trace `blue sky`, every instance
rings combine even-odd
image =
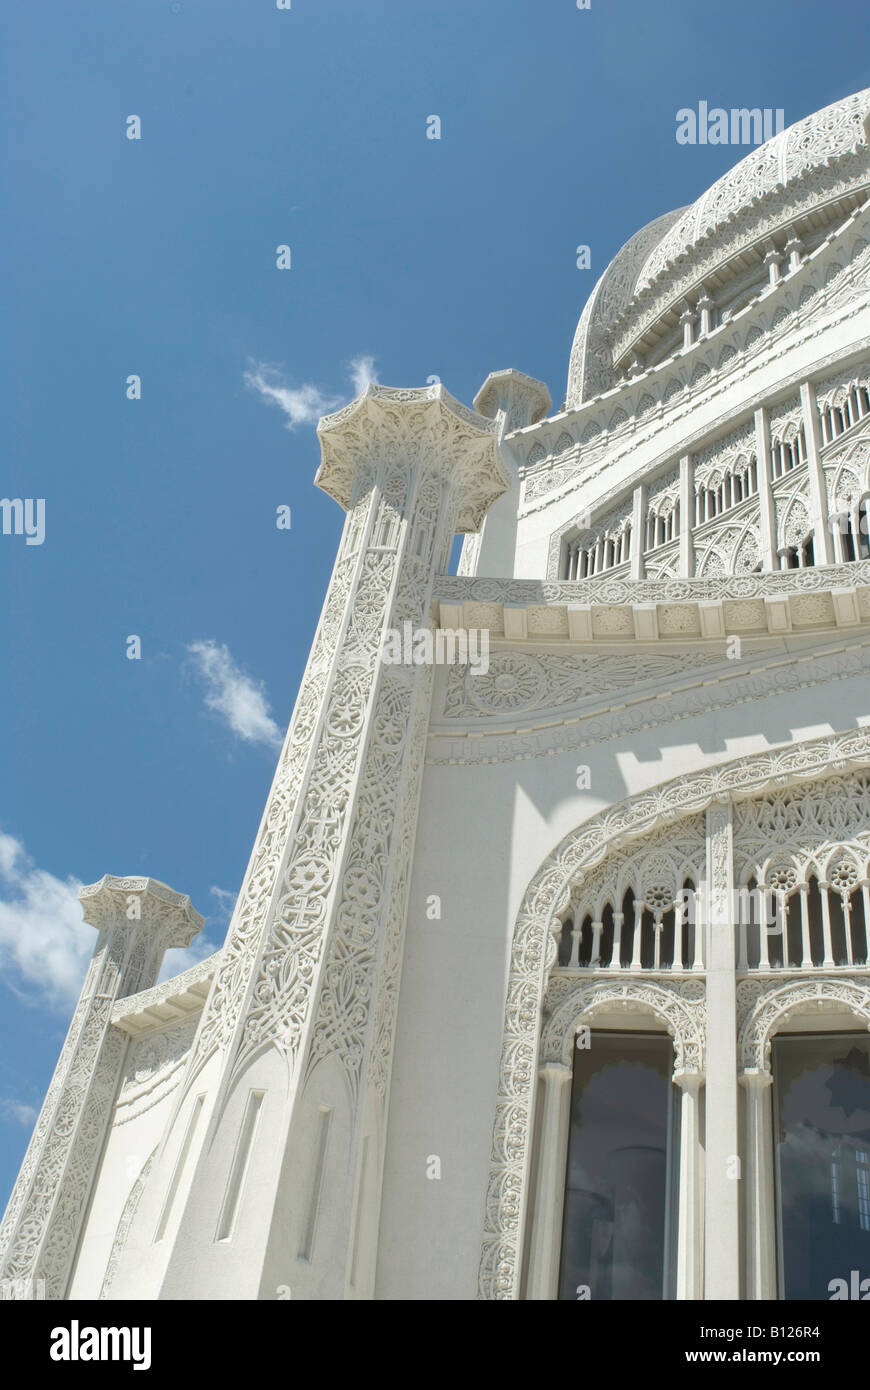
[[[11,0],[3,7],[2,194],[4,216],[3,495],[46,499],[44,544],[0,535],[3,753],[0,774],[0,1190],[10,1188],[55,1062],[95,936],[81,921],[74,889],[107,873],[149,874],[188,894],[208,920],[194,959],[222,942],[321,605],[343,517],[311,484],[319,456],[313,422],[369,380],[419,386],[433,373],[468,403],[490,370],[514,366],[546,381],[559,407],[574,327],[593,282],[622,243],[652,217],[693,200],[746,150],[675,143],[675,111],[697,105],[784,107],[787,124],[870,82],[866,0],[737,0],[715,7],[688,0],[594,0],[588,12],[568,0],[293,0],[289,11],[269,0]],[[577,271],[575,246],[591,246],[592,270]],[[291,246],[292,270],[276,269],[276,246]],[[141,376],[142,400],[125,398],[128,375]],[[291,530],[275,528],[276,507],[292,507]],[[441,116],[442,140],[425,138],[429,115]],[[126,659],[128,635],[141,637],[142,660]],[[126,139],[125,120],[141,117],[142,140]]]

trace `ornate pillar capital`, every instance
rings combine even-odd
[[[541,1080],[551,1084],[564,1084],[572,1080],[572,1069],[564,1063],[558,1060],[549,1059],[542,1062],[538,1069],[538,1074]]]
[[[773,1079],[771,1071],[756,1068],[749,1068],[740,1072],[738,1078],[741,1084],[748,1090],[755,1090],[760,1091],[772,1084]]]
[[[506,369],[490,373],[474,398],[474,409],[486,418],[494,418],[500,410],[505,414],[505,432],[537,423],[551,410],[552,402],[549,390],[544,383],[514,369]]]
[[[78,895],[82,908],[84,921],[102,931],[114,927],[125,928],[137,922],[148,931],[161,936],[165,949],[188,946],[196,934],[202,929],[205,919],[193,908],[189,896],[175,892],[164,883],[149,877],[122,877],[106,874],[98,882],[81,887]]]
[[[500,460],[497,441],[498,425],[460,403],[440,384],[419,388],[393,388],[374,384],[343,409],[321,419],[317,428],[321,446],[321,461],[314,482],[347,510],[352,505],[355,483],[360,473],[403,464],[409,471],[420,462],[431,476],[440,474],[458,493],[457,531],[478,531],[490,505],[509,488],[509,479]]]

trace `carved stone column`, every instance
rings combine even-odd
[[[827,491],[823,465],[820,456],[821,442],[821,427],[813,382],[804,382],[800,388],[803,422],[808,454],[809,500],[814,529],[814,564],[831,564],[833,560],[833,541],[828,524],[828,508]]]
[[[550,1061],[539,1068],[539,1113],[537,1173],[530,1240],[529,1266],[526,1294],[527,1300],[553,1300],[558,1298],[558,1285],[571,1101],[572,1070],[562,1063]]]
[[[775,1211],[773,1169],[773,1140],[770,1089],[773,1077],[769,1071],[745,1070],[740,1077],[746,1100],[746,1171],[745,1175],[746,1267],[746,1298],[753,1300],[777,1300],[777,1284],[775,1240]]]
[[[768,413],[763,407],[755,410],[755,445],[757,462],[760,529],[760,546],[762,566],[765,571],[771,571],[779,568],[776,552],[777,545],[775,505],[771,484],[770,436]]]
[[[491,372],[474,398],[474,408],[482,416],[496,420],[501,456],[510,484],[509,488],[488,511],[478,534],[466,536],[457,570],[458,575],[484,574],[489,577],[513,577],[516,567],[517,516],[520,503],[519,469],[526,461],[531,442],[528,435],[522,436],[522,447],[515,448],[504,439],[513,432],[541,421],[552,406],[551,396],[545,384],[513,368]]]
[[[632,524],[631,561],[630,576],[632,580],[640,580],[644,578],[644,556],[646,547],[647,503],[647,486],[640,484],[634,488],[632,511]]]
[[[115,1001],[155,985],[166,949],[188,945],[205,921],[192,907],[188,897],[151,878],[108,876],[80,891],[84,920],[99,929],[97,944],[64,1045],[0,1229],[0,1278],[27,1282],[44,1278],[47,1298],[65,1298],[80,1231],[120,1079],[128,1038],[109,1023]]]
[[[695,520],[694,470],[691,455],[686,455],[680,458],[679,512],[680,518],[679,543],[679,574],[685,578],[694,575],[694,558],[693,535]]]
[[[434,577],[445,571],[455,531],[478,531],[489,504],[508,486],[497,452],[497,424],[465,408],[438,385],[416,390],[376,386],[319,426],[323,458],[316,482],[348,510],[344,536],[288,735],[188,1068],[176,1115],[195,1086],[204,1096],[206,1124],[160,1297],[186,1298],[189,1268],[197,1268],[201,1298],[274,1298],[277,1285],[289,1285],[295,1299],[367,1298],[373,1291],[389,1083],[408,890],[433,673],[432,600]],[[159,1160],[151,1181],[167,1186],[169,1173]],[[239,1241],[265,1257],[239,1256]]]
[[[700,1072],[683,1072],[674,1075],[674,1082],[681,1092],[680,1126],[680,1158],[679,1163],[680,1185],[678,1220],[677,1284],[677,1300],[701,1299],[703,1286],[704,1213],[704,1178],[700,1145],[700,1092],[705,1078]]]
[[[733,834],[731,804],[712,804],[707,811],[707,1024],[705,1226],[705,1299],[740,1299],[740,1284],[738,1098],[736,1031],[735,929],[733,918]]]

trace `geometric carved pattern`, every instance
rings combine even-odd
[[[599,1012],[621,1011],[651,1014],[661,1021],[674,1041],[674,1076],[687,1072],[702,1073],[704,1069],[705,1023],[705,985],[700,979],[677,983],[656,977],[630,980],[599,980],[579,983],[575,980],[551,980],[544,1002],[545,1019],[540,1052],[540,1062],[559,1062],[570,1067],[577,1025],[589,1022]]]
[[[760,885],[772,886],[772,876],[789,867],[789,892],[815,875],[822,883],[831,881],[835,870],[848,861],[854,865],[854,883],[870,873],[870,779],[860,773],[845,777],[831,777],[742,804],[735,808],[735,876],[741,886],[753,878]]]
[[[648,694],[621,710],[593,705],[579,712],[566,711],[563,719],[549,721],[545,729],[524,726],[504,727],[483,723],[480,737],[468,734],[467,726],[453,730],[446,723],[431,729],[426,761],[433,764],[448,763],[466,765],[513,762],[523,759],[554,756],[610,742],[642,727],[647,729],[730,708],[751,699],[786,698],[788,694],[815,684],[865,676],[870,679],[870,645],[863,643],[830,651],[818,651],[810,664],[796,654],[787,661],[764,662],[754,670],[747,662],[733,663],[736,679],[724,679],[714,687],[691,681],[690,676],[671,694],[648,689]]]
[[[850,1014],[859,1019],[870,1029],[870,983],[864,978],[808,979],[804,977],[773,983],[755,980],[742,980],[737,991],[739,1036],[738,1047],[739,1067],[741,1071],[770,1072],[770,1040],[781,1020],[794,1011],[808,1013],[811,1009]]]
[[[488,672],[477,675],[469,666],[459,665],[448,668],[443,718],[448,719],[481,718],[572,704],[594,696],[604,697],[612,690],[626,689],[668,678],[702,666],[722,665],[722,654],[709,652],[668,654],[610,655],[606,654],[572,655],[533,654],[517,651],[491,653]]]
[[[682,602],[706,599],[745,599],[870,584],[870,561],[862,560],[846,564],[819,566],[802,570],[787,570],[735,576],[724,579],[685,578],[635,581],[620,577],[603,577],[571,582],[551,582],[536,580],[481,578],[465,578],[443,575],[437,581],[436,598],[451,603],[517,604],[573,603],[618,604],[632,602]]]

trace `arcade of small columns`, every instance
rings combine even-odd
[[[700,941],[692,962],[664,971],[640,969],[634,953],[630,966],[558,967],[558,923],[553,931],[552,966],[544,994],[535,1117],[537,1154],[527,1205],[528,1239],[524,1298],[531,1300],[558,1299],[564,1198],[570,1127],[572,1067],[578,1028],[587,1024],[593,1030],[603,1013],[611,1030],[623,1011],[644,1017],[644,1026],[666,1029],[674,1039],[674,1084],[680,1091],[676,1298],[777,1300],[776,1225],[770,1039],[786,1019],[807,1016],[836,1033],[870,1028],[870,965],[835,966],[829,959],[827,931],[824,964],[766,970],[764,957],[754,970],[746,970],[744,934],[735,928],[731,904],[740,900],[734,886],[734,834],[731,805],[716,803],[706,810],[707,881],[698,896]]]
[[[632,580],[644,578],[644,555],[679,539],[679,574],[685,578],[694,574],[693,531],[757,494],[759,498],[761,569],[767,571],[849,561],[870,556],[865,492],[853,505],[850,514],[829,515],[821,451],[870,415],[870,390],[858,381],[852,384],[839,405],[819,406],[813,381],[800,384],[802,424],[791,440],[771,436],[769,410],[763,406],[754,412],[754,443],[748,444],[744,468],[726,470],[717,488],[695,484],[693,455],[680,457],[679,498],[658,507],[648,500],[648,487],[641,483],[634,489],[632,513],[609,532],[592,538],[587,531],[569,537],[564,545],[560,574],[567,580],[586,579],[628,563]],[[808,502],[813,519],[812,529],[799,546],[778,546],[772,483],[805,464],[809,474]],[[642,548],[633,542],[634,535],[645,538]]]

